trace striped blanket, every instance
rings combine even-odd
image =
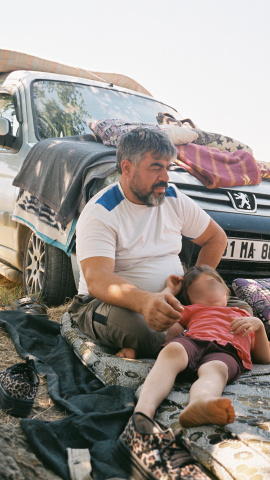
[[[215,188],[248,185],[255,185],[261,183],[261,171],[260,167],[254,158],[249,152],[241,150],[236,152],[221,151],[216,148],[190,143],[185,145],[177,146],[177,159],[175,163],[184,168],[190,173],[200,180],[206,187],[211,189]]]

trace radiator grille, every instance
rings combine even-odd
[[[236,213],[236,212],[249,215],[253,215],[247,211],[236,211],[233,206],[228,194],[227,191],[230,191],[230,188],[208,189],[205,187],[196,185],[196,186],[185,183],[177,183],[176,179],[172,179],[180,191],[188,196],[198,203],[202,208],[206,210]],[[270,217],[270,197],[269,193],[265,194],[256,192],[255,195],[257,204],[257,208],[255,213],[252,214],[261,216]]]

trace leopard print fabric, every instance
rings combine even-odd
[[[195,461],[189,451],[189,447],[182,437],[178,443],[175,435],[171,429],[163,431],[159,428],[157,424],[152,433],[144,434],[137,432],[135,417],[132,415],[122,435],[122,439],[128,447],[140,460],[150,472],[154,475],[156,479],[179,480],[180,478],[184,480],[209,480],[209,478]],[[175,462],[169,452],[179,452],[180,459],[177,463],[181,465],[181,460],[183,463],[191,461],[183,467],[176,466]]]
[[[33,400],[36,396],[38,388],[39,382],[38,378],[34,372],[29,372],[29,369],[26,367],[23,371],[23,367],[16,373],[16,367],[10,367],[4,371],[0,372],[0,384],[3,390],[9,395],[14,398],[22,400]],[[34,381],[29,380],[32,376]]]

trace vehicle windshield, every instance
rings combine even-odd
[[[168,113],[174,116],[177,120],[181,119],[180,115],[173,109],[162,103],[132,93],[121,92],[111,88],[92,86],[76,83],[45,80],[33,82],[32,89],[32,93],[34,117],[37,138],[42,139],[87,134],[92,133],[87,123],[92,120],[109,119],[120,119],[132,123],[137,122],[158,124],[157,117],[159,113]]]

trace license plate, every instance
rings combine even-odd
[[[227,246],[223,255],[222,258],[228,260],[241,260],[246,261],[269,262],[270,258],[270,241],[264,241],[230,238],[228,238]]]

